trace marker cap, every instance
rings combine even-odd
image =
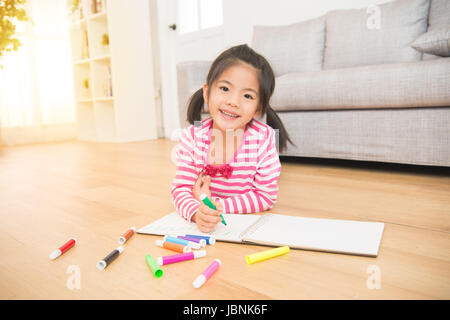
[[[102,260],[98,262],[96,266],[99,270],[103,270],[106,266],[106,262]]]
[[[156,278],[160,278],[163,274],[163,272],[162,270],[151,255],[149,254],[148,253],[145,257],[145,259],[152,272]]]
[[[193,241],[188,241],[188,246],[192,248],[197,250],[201,248],[201,247],[200,243],[192,242]]]
[[[200,288],[206,281],[206,277],[202,274],[198,276],[193,282],[193,287],[196,288]]]
[[[198,258],[205,257],[206,255],[206,250],[200,250],[196,251],[194,251],[193,250],[194,258]]]
[[[50,260],[54,260],[55,259],[61,255],[61,250],[57,249],[56,250],[52,252],[49,256]]]

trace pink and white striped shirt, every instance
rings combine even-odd
[[[253,120],[247,126],[240,146],[232,159],[226,163],[234,169],[228,179],[222,175],[211,177],[210,189],[212,198],[221,201],[224,209],[224,213],[251,213],[264,211],[272,208],[277,200],[278,188],[277,182],[280,174],[281,166],[275,140],[275,131],[269,126],[257,120]],[[200,126],[191,125],[184,129],[176,149],[176,160],[177,164],[176,175],[172,184],[172,200],[177,212],[185,219],[190,221],[193,214],[198,210],[200,203],[193,195],[192,190],[195,182],[209,161],[208,157],[213,123],[212,117],[202,121]],[[212,165],[217,168],[221,165]]]

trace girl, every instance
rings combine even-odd
[[[290,139],[281,121],[269,103],[275,84],[274,74],[267,60],[246,45],[239,45],[226,50],[216,58],[209,71],[206,84],[191,97],[188,108],[188,120],[191,125],[184,129],[176,149],[177,170],[172,185],[172,200],[178,213],[185,219],[196,223],[201,232],[211,232],[217,223],[221,222],[220,213],[253,213],[271,209],[277,200],[278,187],[277,183],[281,168],[276,144],[279,137],[279,146],[282,151]],[[207,194],[216,206],[217,210],[211,209],[202,203],[199,198],[202,193]],[[209,110],[210,117],[201,122],[201,112],[204,106]],[[267,116],[267,125],[256,119]],[[274,128],[279,132],[277,137]]]

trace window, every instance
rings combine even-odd
[[[223,24],[223,15],[222,0],[178,0],[178,13],[179,33],[184,34],[220,26]]]
[[[38,127],[66,123],[75,123],[75,110],[73,92],[70,43],[69,38],[69,17],[65,1],[57,0],[27,0],[27,13],[33,23],[26,22],[17,24],[17,37],[21,40],[22,46],[16,51],[6,53],[2,61],[4,68],[0,70],[0,118],[3,138],[5,138],[6,129],[10,127]]]

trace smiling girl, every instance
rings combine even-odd
[[[188,120],[191,125],[185,128],[176,149],[177,170],[172,185],[172,200],[178,213],[185,219],[196,223],[201,232],[210,232],[221,220],[219,213],[251,213],[264,211],[272,208],[277,199],[278,189],[278,180],[281,168],[277,148],[277,142],[281,150],[286,148],[289,137],[281,121],[269,104],[275,85],[274,74],[267,60],[246,45],[239,45],[226,50],[216,58],[209,71],[206,83],[191,97],[188,109]],[[201,193],[207,194],[213,201],[218,210],[210,209],[199,200]],[[209,111],[210,117],[200,122],[203,107]],[[267,117],[267,125],[257,119]]]

